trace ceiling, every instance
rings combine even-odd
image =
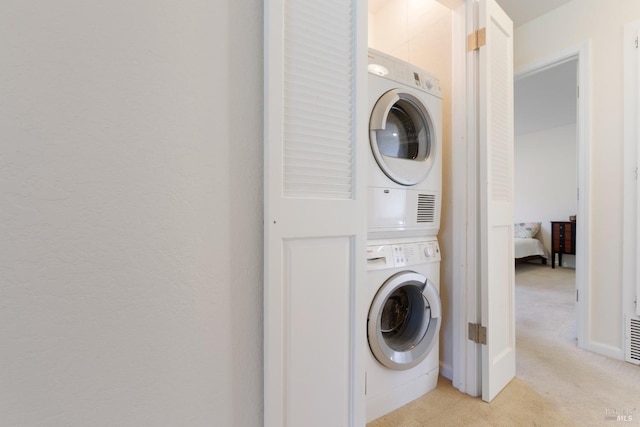
[[[516,27],[533,20],[566,3],[573,0],[537,0],[533,1],[529,0],[496,0],[501,7],[512,19],[515,27]],[[368,8],[370,12],[375,13],[387,3],[395,0],[368,0]],[[442,3],[447,4],[452,3],[448,0],[438,0]]]
[[[529,0],[495,0],[501,7],[511,18],[515,28],[519,26],[535,19],[573,0],[537,0],[533,1]]]

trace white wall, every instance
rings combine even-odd
[[[369,13],[369,46],[383,52],[416,65],[450,82],[451,66],[451,10],[436,0],[423,0],[418,2],[409,0],[390,0],[374,13]]]
[[[541,234],[535,237],[542,241],[547,251],[551,252],[551,228],[550,221],[568,221],[570,215],[575,215],[577,211],[576,191],[577,187],[576,152],[576,123],[516,136],[515,140],[514,167],[515,194],[514,211],[515,222],[532,222],[537,221],[542,223]],[[564,255],[563,264],[575,266],[574,255]]]
[[[440,354],[442,373],[449,378],[452,377],[453,347],[453,336],[451,315],[453,302],[451,298],[453,284],[452,245],[452,207],[451,186],[452,175],[451,142],[451,96],[452,74],[452,10],[437,0],[426,0],[419,2],[407,0],[390,0],[380,8],[369,14],[369,46],[413,64],[434,74],[440,79],[443,95],[443,199],[439,240],[442,252],[440,293],[443,305],[443,325],[441,331]]]
[[[0,185],[0,321],[0,426],[262,426],[262,2],[256,0],[107,2],[4,0],[0,17]]]
[[[623,135],[622,40],[624,24],[640,18],[640,5],[637,0],[619,0],[614,3],[603,0],[575,0],[515,30],[514,60],[516,68],[547,57],[563,49],[575,46],[585,41],[590,41],[592,63],[591,72],[591,164],[591,222],[589,229],[591,237],[590,272],[590,313],[589,340],[594,346],[622,357],[623,336],[622,330],[622,241]]]

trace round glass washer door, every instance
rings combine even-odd
[[[394,88],[382,95],[373,108],[370,120],[370,142],[373,154],[378,165],[389,178],[398,184],[410,186],[420,183],[426,178],[434,162],[436,149],[435,144],[436,139],[435,130],[430,116],[426,107],[418,98],[411,94]]]
[[[439,332],[441,324],[441,303],[437,289],[433,283],[422,275],[411,271],[404,271],[391,276],[380,288],[371,305],[368,320],[368,339],[370,348],[374,356],[382,365],[395,370],[404,370],[412,368],[425,359],[439,338]]]

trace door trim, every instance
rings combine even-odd
[[[476,129],[470,103],[476,86],[474,76],[468,72],[466,50],[467,35],[474,27],[473,0],[465,0],[453,11],[452,22],[452,73],[452,170],[452,183],[453,241],[462,243],[452,245],[453,267],[452,306],[452,335],[453,357],[451,369],[452,383],[455,388],[472,396],[478,396],[481,391],[480,372],[479,365],[481,359],[479,347],[467,339],[467,322],[475,323],[479,314],[480,297],[477,276],[477,258],[474,254],[477,243],[477,202],[476,193],[471,190],[477,174],[475,145],[471,142],[474,138],[466,129]]]
[[[579,243],[576,248],[576,287],[579,297],[576,308],[576,322],[578,346],[591,351],[601,353],[601,348],[590,341],[589,320],[589,299],[590,279],[589,268],[591,256],[590,245],[590,217],[589,202],[591,194],[590,183],[590,110],[591,96],[590,79],[590,41],[585,41],[579,44],[557,52],[549,56],[516,68],[514,75],[514,80],[524,78],[577,58],[579,96],[577,102],[577,140],[578,174],[577,179],[578,193],[576,235]]]

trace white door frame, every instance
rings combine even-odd
[[[591,192],[589,179],[590,175],[590,125],[589,108],[591,96],[589,63],[589,42],[587,41],[542,59],[517,68],[514,74],[515,80],[524,78],[572,60],[578,60],[578,81],[579,95],[577,101],[578,106],[577,117],[577,133],[578,205],[576,229],[576,239],[579,243],[576,247],[576,288],[578,295],[576,306],[576,325],[579,347],[601,353],[603,349],[595,349],[589,340],[589,282],[590,248],[589,225],[590,221],[589,200]]]
[[[481,395],[481,351],[480,347],[467,339],[469,321],[476,322],[480,314],[480,293],[478,275],[478,258],[475,250],[479,233],[478,222],[478,201],[474,183],[477,175],[477,157],[475,141],[467,132],[468,127],[475,129],[474,117],[468,111],[469,97],[475,97],[476,85],[475,76],[467,74],[467,35],[474,26],[473,0],[467,0],[452,11],[452,143],[452,172],[453,252],[452,318],[453,340],[452,383],[455,388],[472,396]]]
[[[514,74],[514,80],[521,79],[569,61],[578,60],[578,81],[579,95],[577,101],[577,178],[578,192],[576,236],[579,243],[576,247],[576,286],[577,292],[576,321],[578,346],[585,349],[602,353],[602,348],[595,348],[589,339],[589,320],[590,249],[590,216],[589,203],[591,191],[590,186],[590,60],[590,49],[589,42],[585,41],[575,46],[563,50],[544,58],[517,68]]]
[[[640,315],[640,306],[636,303],[639,274],[638,263],[640,253],[638,249],[639,216],[640,196],[638,192],[638,167],[639,161],[638,142],[640,141],[638,127],[639,108],[638,95],[640,91],[639,73],[640,61],[638,56],[637,39],[640,29],[640,19],[624,26],[623,50],[624,62],[624,79],[623,83],[624,103],[624,162],[623,225],[623,265],[622,312],[624,316],[622,337],[627,335],[627,315]],[[625,340],[622,359],[626,357],[628,343]]]

